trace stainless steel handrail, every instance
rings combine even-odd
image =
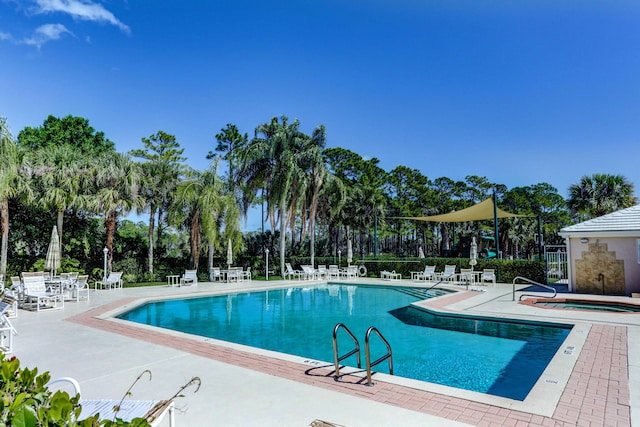
[[[392,352],[391,347],[387,340],[383,336],[377,328],[371,326],[367,331],[365,337],[365,355],[366,359],[367,381],[366,385],[369,386],[375,385],[372,380],[371,368],[377,365],[383,361],[389,358],[389,371],[390,375],[393,375],[393,371]],[[370,361],[370,351],[369,340],[371,332],[375,332],[382,341],[383,341],[387,348],[387,353],[383,356],[372,363]]]
[[[525,294],[520,295],[519,300],[520,302],[524,296],[528,296],[532,297],[551,298],[555,298],[557,294],[557,290],[550,286],[543,284],[537,282],[527,278],[520,276],[518,276],[513,279],[513,292],[512,301],[515,301],[515,290],[516,280],[520,279],[525,281],[531,284],[537,285],[550,290],[554,292],[552,296],[541,295]]]
[[[361,369],[361,363],[360,348],[359,343],[357,339],[353,333],[343,323],[339,323],[334,327],[333,334],[333,347],[334,353],[335,373],[334,378],[338,378],[340,376],[339,371],[340,365],[340,361],[344,360],[354,354],[357,354],[357,367]],[[349,352],[342,356],[338,356],[338,349],[337,334],[340,329],[342,329],[351,337],[355,344],[355,348]]]

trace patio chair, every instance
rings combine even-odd
[[[481,273],[480,282],[484,283],[488,281],[493,283],[494,284],[496,283],[496,279],[495,270],[493,269],[484,269],[482,275]]]
[[[159,426],[168,412],[169,414],[169,425],[172,427],[175,425],[175,404],[173,400],[150,400],[106,399],[82,399],[81,397],[79,403],[82,408],[80,416],[83,419],[99,414],[99,420],[112,420],[116,417],[128,422],[136,418],[143,418],[153,427]],[[49,381],[47,387],[59,383],[69,383],[73,389],[74,395],[81,395],[80,386],[76,379],[68,377],[62,377]]]
[[[358,267],[356,266],[349,266],[343,270],[342,273],[345,279],[354,279],[358,277]]]
[[[338,279],[341,277],[341,273],[339,267],[336,265],[329,265],[328,273],[328,277],[329,279],[334,278]]]
[[[305,279],[313,280],[317,278],[317,274],[315,270],[312,266],[307,265],[303,265],[301,266],[303,273]]]
[[[22,307],[26,309],[40,311],[41,309],[60,308],[64,308],[64,296],[62,293],[49,291],[45,281],[45,277],[44,272],[28,273],[22,273],[22,284],[23,290],[22,303]]]
[[[245,281],[251,281],[252,279],[251,267],[247,267],[247,269],[243,271],[242,272],[242,280]]]
[[[197,270],[185,270],[185,272],[183,275],[180,279],[180,285],[182,286],[193,285],[197,285],[198,283],[197,274]]]
[[[326,265],[318,265],[317,272],[319,278],[322,279],[322,278],[327,279],[328,277],[328,271]]]
[[[96,281],[94,284],[94,288],[96,291],[99,285],[101,289],[122,288],[122,272],[111,272],[108,277],[104,280],[100,281]]]
[[[411,272],[413,282],[414,281],[418,281],[422,280],[426,281],[430,281],[434,279],[436,274],[435,271],[436,266],[432,266],[426,265],[424,270],[423,271],[415,272]]]
[[[15,310],[15,305],[16,299],[12,297],[5,295],[0,303],[0,350],[5,353],[12,353],[13,336],[17,335],[17,331],[11,323],[8,315],[11,310]]]
[[[465,284],[468,286],[474,284],[474,277],[473,270],[471,269],[462,269],[461,268],[459,276],[458,274],[458,280],[461,284]]]
[[[286,270],[285,271],[285,279],[291,279],[292,277],[296,277],[300,279],[301,279],[304,273],[303,271],[295,270],[293,268],[290,263],[286,263],[285,266]]]
[[[212,267],[210,280],[214,282],[217,281],[222,281],[223,279],[220,267]]]
[[[436,277],[441,281],[449,281],[454,282],[456,278],[456,266],[454,265],[445,265],[443,272],[437,273],[436,272]]]
[[[78,276],[76,281],[69,286],[70,293],[71,299],[74,299],[79,302],[83,294],[86,296],[86,300],[89,301],[89,286],[88,281],[89,275],[82,275]]]

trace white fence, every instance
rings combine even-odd
[[[547,283],[568,283],[568,256],[565,245],[552,245],[548,246],[545,246],[545,258],[547,269]]]

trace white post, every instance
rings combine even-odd
[[[338,267],[340,266],[341,260],[341,251],[339,248],[338,253]]]
[[[265,273],[266,279],[268,282],[269,278],[269,250],[267,249],[265,249],[266,261],[266,268]]]
[[[107,276],[107,271],[108,253],[109,251],[107,247],[104,247],[103,251],[104,255],[104,264],[103,281],[106,282]]]

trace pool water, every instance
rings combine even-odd
[[[332,332],[337,323],[343,323],[359,338],[363,353],[365,331],[374,325],[389,342],[393,349],[394,375],[520,400],[525,398],[569,332],[571,326],[499,321],[468,317],[440,316],[409,306],[412,302],[446,292],[439,289],[417,294],[415,289],[330,284],[307,288],[297,288],[154,302],[145,304],[119,316],[122,319],[322,361],[333,362]],[[379,339],[371,338],[371,359],[375,360],[387,351]],[[353,342],[344,334],[338,334],[340,355],[353,349]],[[355,355],[341,363],[356,367]],[[387,362],[373,368],[379,372],[387,372]]]

